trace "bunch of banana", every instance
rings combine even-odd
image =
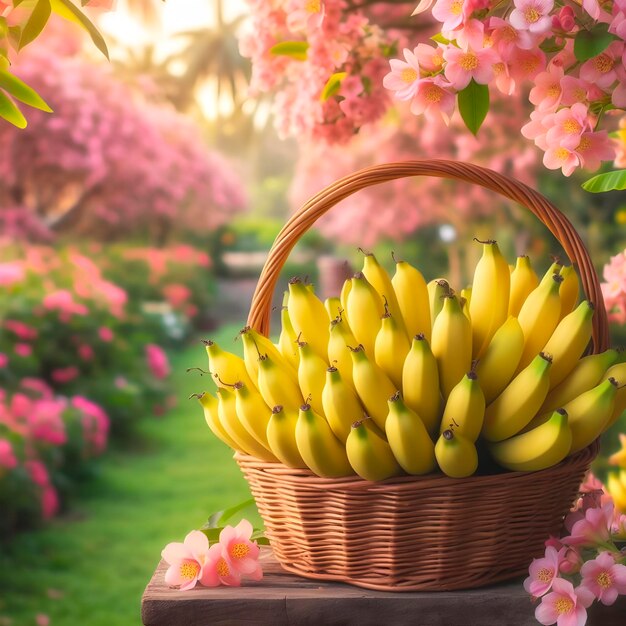
[[[293,278],[282,302],[280,335],[276,344],[250,327],[242,330],[243,359],[210,341],[205,342],[211,374],[217,386],[214,394],[198,394],[209,429],[228,446],[266,461],[282,463],[292,468],[308,468],[319,476],[334,478],[356,474],[365,480],[378,481],[404,474],[421,475],[439,471],[453,478],[464,478],[493,463],[511,471],[539,471],[588,446],[626,410],[626,363],[619,363],[616,349],[583,357],[591,338],[594,305],[586,300],[578,302],[580,289],[576,271],[555,261],[541,279],[526,256],[520,256],[511,269],[494,240],[481,241],[482,251],[471,285],[457,293],[442,277],[427,283],[420,271],[407,262],[395,259],[395,273],[391,277],[372,253],[364,253],[363,268],[344,283],[341,293],[322,302],[310,285]],[[614,490],[620,495],[621,475],[611,478]]]

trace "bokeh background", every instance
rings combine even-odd
[[[114,11],[91,13],[109,45],[111,60],[107,62],[75,26],[53,18],[40,38],[21,52],[12,69],[46,99],[55,113],[29,111],[27,130],[0,123],[0,626],[36,625],[103,626],[139,624],[140,598],[167,542],[180,540],[212,514],[250,497],[230,451],[210,434],[193,393],[212,389],[201,338],[238,353],[237,332],[244,326],[251,297],[269,246],[290,212],[335,179],[367,165],[413,158],[451,158],[475,162],[508,173],[545,193],[570,218],[585,241],[599,273],[626,245],[626,199],[623,193],[590,196],[579,187],[586,173],[567,178],[541,167],[541,153],[518,133],[528,114],[521,102],[495,103],[477,140],[454,119],[449,128],[425,122],[393,103],[378,84],[367,107],[349,112],[365,124],[360,132],[311,123],[306,108],[293,105],[299,94],[279,87],[275,80],[250,67],[263,3],[227,0],[118,0]],[[289,276],[308,276],[324,296],[333,294],[348,270],[360,267],[363,246],[392,268],[391,252],[416,264],[428,280],[445,275],[459,288],[468,283],[481,247],[472,239],[496,238],[512,264],[517,254],[529,254],[537,272],[544,273],[555,255],[567,260],[553,238],[530,214],[478,189],[439,181],[402,180],[356,194],[342,203],[301,239],[284,270],[276,297],[277,304]],[[390,40],[403,40],[412,30],[401,22],[415,2],[368,3],[367,15]],[[612,325],[613,343],[625,343],[624,325]],[[606,439],[607,450],[615,448],[618,425]],[[367,69],[374,81],[384,68],[380,63]]]

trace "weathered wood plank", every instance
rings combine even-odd
[[[265,626],[378,626],[385,624],[396,626],[537,626],[533,605],[524,591],[520,580],[475,590],[448,592],[422,592],[392,593],[371,591],[339,583],[313,581],[290,574],[281,569],[269,550],[264,549],[261,559],[264,567],[264,579],[258,582],[248,582],[242,587],[196,588],[185,593],[167,587],[164,582],[165,563],[161,562],[146,589],[142,601],[142,618],[144,626],[232,626],[236,625]],[[612,608],[597,604],[589,610],[588,626],[624,626],[626,622],[626,596],[621,596]]]

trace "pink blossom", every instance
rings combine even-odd
[[[450,46],[445,49],[443,54],[444,58],[447,62],[444,72],[446,77],[454,89],[461,90],[465,88],[473,78],[478,84],[486,84],[490,82],[493,77],[493,65],[498,62],[498,57],[495,51],[489,48],[477,50],[462,50],[454,46]]]
[[[59,506],[58,496],[50,481],[49,475],[45,466],[41,461],[35,460],[26,461],[25,466],[32,480],[40,489],[40,501],[43,517],[46,519],[52,518],[57,511]]]
[[[443,66],[443,48],[440,46],[434,47],[424,43],[419,43],[414,50],[414,54],[416,58],[421,72],[430,73],[439,72]]]
[[[581,163],[579,156],[573,151],[561,146],[549,147],[546,151],[543,158],[543,164],[549,169],[562,169],[563,174],[566,176],[570,176]]]
[[[516,85],[515,80],[510,75],[509,68],[507,64],[503,62],[498,62],[493,65],[493,68],[496,86],[500,92],[506,95],[511,95],[514,93]]]
[[[597,170],[603,161],[609,161],[615,158],[616,152],[606,130],[602,130],[595,132],[586,132],[581,135],[580,141],[576,149],[583,167],[591,171]]]
[[[594,559],[586,562],[581,569],[582,581],[582,585],[605,605],[613,605],[619,594],[626,594],[626,565],[616,564],[614,555],[611,552],[603,551]]]
[[[570,582],[561,578],[555,578],[552,585],[552,591],[543,597],[540,605],[536,608],[535,616],[538,621],[545,626],[555,624],[559,626],[581,626],[585,624],[587,615],[586,608],[591,605],[594,599],[593,594],[581,585],[576,590]]]
[[[325,3],[321,0],[289,0],[286,9],[287,13],[287,25],[289,29],[295,31],[307,29],[311,30],[320,28],[323,22],[325,14]]]
[[[588,92],[591,86],[588,82],[574,76],[567,75],[562,78],[560,82],[562,90],[562,96],[561,105],[570,106],[576,103],[584,103],[588,101]]]
[[[169,361],[166,354],[162,348],[155,344],[148,344],[145,348],[145,353],[148,366],[153,376],[158,379],[164,379],[169,375],[170,371]]]
[[[569,536],[564,537],[562,540],[566,545],[575,546],[592,546],[598,543],[604,543],[610,539],[611,530],[614,513],[614,507],[612,503],[608,503],[599,508],[591,508],[586,511],[584,518],[574,523]]]
[[[8,469],[12,469],[16,467],[18,463],[17,459],[14,453],[11,443],[7,440],[3,438],[0,438],[0,468]]]
[[[550,30],[552,22],[550,15],[554,5],[554,0],[514,0],[515,9],[511,13],[509,17],[510,23],[519,31],[527,30],[534,34],[542,34],[546,33]]]
[[[582,4],[583,8],[592,18],[596,20],[600,17],[601,11],[600,5],[598,0],[582,0]]]
[[[70,382],[79,376],[80,372],[76,366],[69,366],[62,368],[57,368],[52,370],[51,375],[52,380],[57,383],[64,384]]]
[[[109,342],[113,341],[114,337],[114,333],[113,332],[110,328],[106,327],[100,327],[98,330],[98,335],[100,339],[104,342]]]
[[[241,586],[241,574],[235,567],[227,556],[221,543],[215,543],[209,550],[202,580],[202,584],[206,586],[213,587],[222,584],[229,586]]]
[[[8,356],[4,353],[0,353],[0,369],[4,368],[8,365],[9,361],[9,360]]]
[[[488,22],[488,26],[491,31],[490,38],[493,46],[503,60],[508,60],[516,48],[526,49],[530,49],[534,47],[537,36],[532,34],[527,30],[517,31],[508,21],[496,16],[492,16]]]
[[[386,75],[383,79],[383,85],[385,88],[395,92],[395,97],[401,100],[409,100],[415,95],[420,77],[420,69],[416,54],[408,49],[403,49],[404,61],[397,59],[390,59],[391,72]]]
[[[14,353],[23,358],[26,358],[32,355],[33,350],[31,345],[24,343],[17,343],[14,347]]]
[[[244,519],[240,521],[237,527],[227,526],[220,532],[219,542],[223,548],[223,552],[229,562],[235,570],[242,574],[247,574],[258,580],[262,576],[260,564],[258,562],[259,552],[259,548],[256,542],[251,541],[251,537],[253,533],[253,528],[249,521]]]
[[[27,416],[30,433],[33,438],[39,440],[58,446],[63,445],[67,440],[62,414],[66,407],[66,402],[63,400],[37,400],[33,405],[33,409]]]
[[[78,348],[78,354],[81,359],[85,361],[92,361],[95,355],[93,348],[87,344],[81,344]]]
[[[550,146],[561,147],[571,150],[576,149],[580,142],[582,134],[587,131],[591,130],[591,126],[588,109],[584,104],[578,103],[569,108],[564,108],[558,111],[552,119],[552,125],[548,130],[546,136],[546,140]]]
[[[558,576],[559,570],[566,548],[562,548],[558,550],[551,546],[547,546],[544,557],[539,559],[533,559],[529,568],[529,577],[526,578],[523,584],[525,590],[533,596],[538,597],[542,596],[549,591],[555,578]]]
[[[110,422],[108,416],[100,406],[81,396],[74,396],[71,402],[72,406],[82,412],[81,423],[83,431],[83,436],[90,449],[90,453],[95,454],[101,454],[106,448]]]
[[[519,48],[515,48],[508,59],[509,72],[518,84],[528,80],[534,80],[538,74],[545,70],[546,64],[546,58],[544,53],[539,48],[527,50]]]
[[[437,0],[432,9],[432,14],[435,19],[442,23],[442,31],[452,31],[462,24],[466,15],[466,7],[465,9],[466,0]]]
[[[38,330],[20,321],[7,319],[9,320],[4,320],[3,325],[6,329],[11,331],[14,335],[20,339],[28,341],[36,339],[38,334]]]
[[[535,78],[535,86],[530,90],[529,99],[540,111],[554,111],[559,106],[562,95],[561,80],[564,76],[564,72],[562,67],[551,65],[547,71],[538,74]]]
[[[617,67],[620,61],[620,57],[624,51],[624,41],[615,41],[608,46],[604,52],[584,62],[580,68],[580,78],[594,84],[603,89],[607,89],[614,83],[617,78]]]
[[[450,89],[450,84],[438,76],[433,78],[420,78],[415,95],[411,102],[410,109],[413,114],[424,114],[429,121],[443,119],[447,125],[454,110],[455,104],[455,97],[453,93]]]
[[[200,531],[194,530],[186,536],[183,543],[177,542],[170,543],[163,549],[161,556],[170,565],[165,574],[165,582],[170,586],[175,586],[185,590],[193,588],[199,580],[204,585],[212,563],[209,563],[209,542],[205,534]]]

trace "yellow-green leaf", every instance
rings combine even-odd
[[[284,56],[288,56],[294,59],[303,61],[307,59],[307,52],[309,45],[307,42],[301,41],[285,41],[277,44],[270,48],[270,53],[275,55]]]
[[[45,27],[51,14],[51,9],[50,0],[38,0],[33,9],[28,19],[21,30],[19,41],[18,49],[21,49],[29,43],[36,39]]]
[[[108,50],[104,39],[100,33],[91,21],[69,0],[51,0],[51,4],[53,12],[65,19],[73,22],[77,24],[87,31],[96,47],[104,54],[107,59],[109,58]]]
[[[12,124],[21,129],[25,128],[28,125],[26,119],[15,104],[4,92],[0,91],[0,117],[3,118]]]
[[[482,124],[489,110],[490,103],[489,92],[487,85],[476,83],[474,79],[471,79],[470,83],[462,90],[458,94],[458,101],[459,111],[464,122],[472,134],[476,135]]]
[[[342,81],[346,78],[347,74],[346,72],[338,72],[331,75],[325,85],[320,96],[320,101],[326,101],[333,96],[338,92],[341,86]]]
[[[36,91],[30,87],[25,83],[15,76],[5,71],[0,71],[0,88],[4,89],[14,98],[30,106],[46,112],[52,112],[52,110]]]
[[[626,168],[597,175],[586,181],[582,185],[583,189],[592,193],[600,193],[615,190],[622,190],[626,189]]]

